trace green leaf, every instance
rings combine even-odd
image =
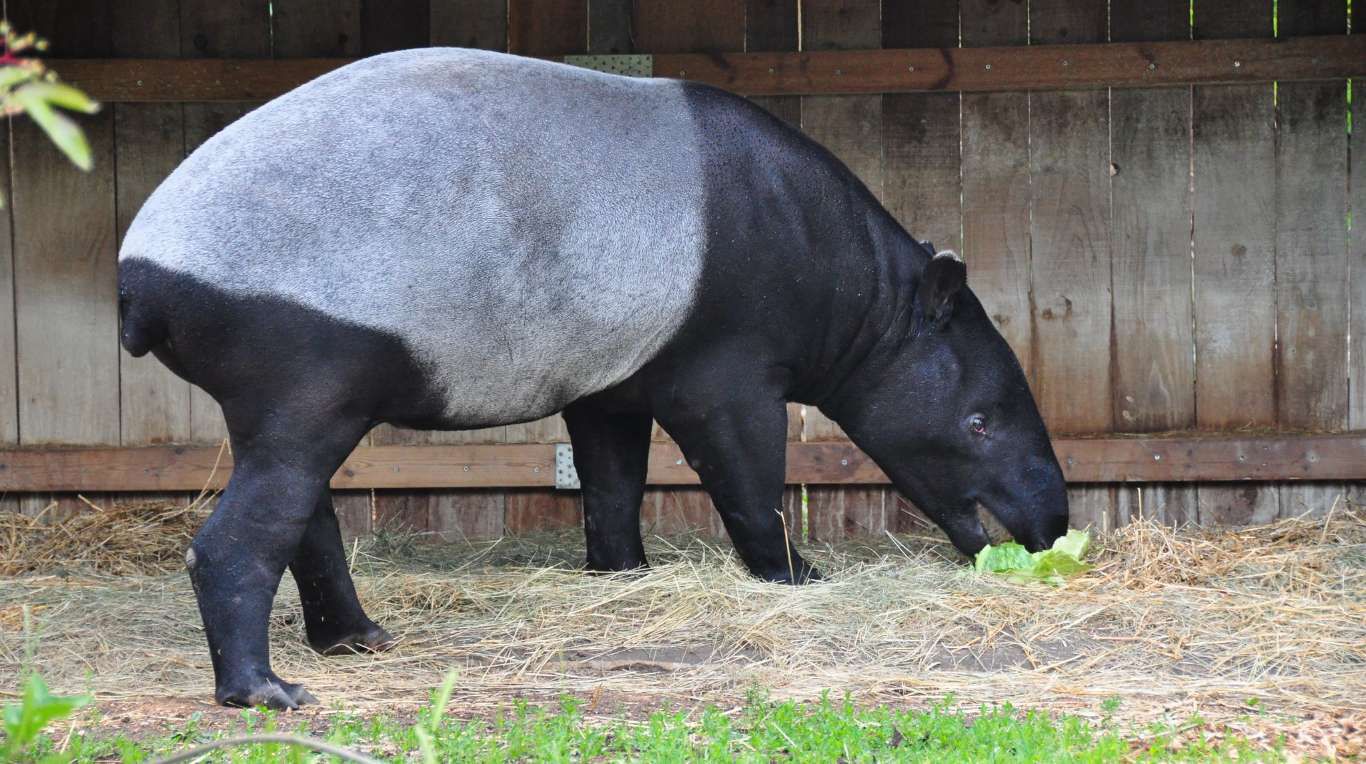
[[[88,696],[53,696],[44,682],[37,674],[31,674],[26,682],[20,703],[7,706],[3,713],[3,721],[7,739],[4,751],[8,754],[16,753],[31,743],[50,722],[65,717],[91,701]]]
[[[76,88],[61,82],[39,82],[30,86],[41,97],[51,105],[65,109],[90,114],[97,113],[101,105]]]
[[[977,571],[997,572],[1026,569],[1030,568],[1034,564],[1031,554],[1021,545],[1012,541],[997,545],[989,545],[981,550],[977,555],[975,561],[975,567]]]
[[[38,75],[32,69],[16,66],[4,66],[0,68],[0,89],[7,89],[15,86],[32,79]]]
[[[1061,585],[1066,578],[1090,570],[1092,566],[1081,561],[1090,545],[1090,532],[1078,530],[1070,530],[1067,535],[1055,541],[1052,548],[1031,554],[1022,546],[1014,541],[985,547],[976,555],[974,567],[979,571],[1003,574],[1012,582],[1042,581],[1054,585]]]
[[[33,92],[39,85],[29,84],[18,89],[12,95],[13,99],[22,106],[24,110],[47,134],[53,142],[76,166],[84,171],[89,171],[93,165],[93,157],[88,143],[81,129],[71,120],[55,111],[43,97],[41,92]]]
[[[1085,555],[1089,548],[1091,537],[1089,532],[1083,530],[1071,529],[1067,534],[1054,542],[1052,549],[1063,552],[1080,561]]]

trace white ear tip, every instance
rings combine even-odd
[[[961,258],[957,253],[952,250],[944,250],[937,252],[934,256],[935,259],[942,258],[948,258],[958,262],[962,262]]]

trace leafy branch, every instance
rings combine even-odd
[[[83,131],[63,110],[88,114],[98,112],[100,105],[78,89],[57,80],[56,74],[31,53],[46,51],[49,44],[34,33],[18,34],[7,21],[0,20],[0,110],[4,117],[27,113],[62,152],[81,170],[88,171],[93,165],[92,153]]]

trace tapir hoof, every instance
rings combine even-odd
[[[265,678],[252,682],[246,682],[218,688],[215,694],[215,699],[219,704],[232,707],[251,708],[263,706],[275,710],[294,710],[304,705],[317,702],[317,698],[300,685],[286,682],[270,672]]]
[[[334,638],[316,642],[309,640],[310,647],[321,655],[332,656],[362,653],[376,653],[385,651],[393,647],[399,641],[379,625],[372,625],[361,631],[338,638]]]

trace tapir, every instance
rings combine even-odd
[[[329,493],[329,478],[375,424],[457,430],[528,421],[563,412],[581,482],[588,569],[614,571],[645,566],[639,519],[653,419],[671,435],[709,493],[744,566],[768,582],[804,583],[820,576],[789,543],[781,517],[788,401],[819,407],[964,554],[987,544],[979,503],[1031,550],[1046,547],[1068,527],[1064,479],[1020,364],[970,289],[962,260],[914,239],[834,155],[762,109],[721,89],[677,80],[623,77],[497,53],[437,48],[381,54],[334,70],[254,110],[203,144],[154,191],[129,228],[119,254],[121,343],[134,357],[149,353],[221,404],[236,466],[216,508],[185,555],[208,640],[220,704],[292,708],[314,697],[271,671],[267,616],[286,567],[298,583],[309,645],[323,653],[383,649],[394,640],[365,614],[351,581]]]

